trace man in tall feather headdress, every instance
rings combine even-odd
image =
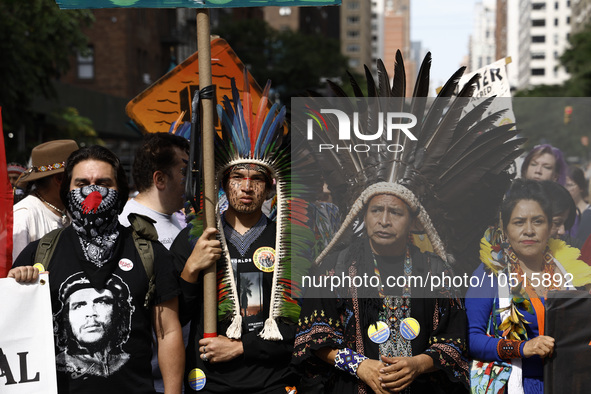
[[[351,99],[336,85],[329,83],[334,93],[344,101],[343,110],[359,118],[359,126],[347,141],[339,140],[336,132],[341,124],[332,116],[323,116],[325,133],[317,136],[325,146],[340,146],[323,156],[348,177],[345,181],[349,194],[344,198],[342,210],[349,213],[334,238],[318,258],[317,281],[306,287],[294,350],[294,363],[304,371],[326,371],[325,392],[344,393],[386,392],[399,391],[420,393],[464,392],[468,384],[468,364],[466,358],[466,315],[459,293],[450,285],[429,281],[435,276],[453,278],[452,264],[462,267],[466,257],[478,249],[478,236],[491,222],[512,176],[506,170],[520,152],[517,148],[523,140],[511,140],[516,134],[511,125],[492,127],[503,111],[480,119],[493,99],[485,99],[465,114],[466,105],[474,90],[475,77],[451,99],[464,68],[456,72],[428,107],[426,100],[429,82],[430,54],[424,59],[410,106],[401,99],[406,89],[403,60],[398,51],[392,87],[382,62],[378,61],[378,84],[373,79],[366,66],[368,93],[366,98],[355,80],[351,81],[356,98]],[[417,119],[410,135],[400,126],[398,131],[375,139],[379,118],[385,111],[398,113],[395,117]],[[338,100],[328,102],[316,97],[307,103],[308,113],[323,114],[313,108],[334,108]],[[420,233],[431,252],[422,252],[413,242],[413,232]],[[382,149],[371,153],[370,146]],[[366,142],[372,134],[372,145]]]
[[[269,83],[267,85],[255,116],[246,83],[242,103],[233,81],[232,98],[224,97],[224,106],[218,105],[218,115],[222,123],[222,138],[216,139],[216,182],[227,195],[228,207],[222,214],[217,208],[217,228],[202,229],[196,217],[177,237],[171,248],[182,270],[181,285],[186,303],[186,317],[192,319],[186,366],[186,384],[191,385],[194,377],[203,374],[207,377],[203,392],[230,393],[286,393],[286,387],[294,386],[296,377],[289,368],[299,307],[291,297],[289,274],[289,257],[286,251],[289,186],[287,180],[290,173],[290,136],[284,132],[285,107],[278,111],[277,103],[267,110]],[[204,338],[202,296],[203,292],[202,270],[217,262],[218,308],[218,336]],[[262,211],[263,204],[274,187],[276,191],[276,222],[269,219]]]

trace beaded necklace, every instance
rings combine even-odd
[[[61,216],[60,220],[62,224],[64,226],[68,224],[68,220],[65,209],[60,209],[43,198],[38,191],[35,191],[35,196],[45,204],[49,207],[58,212]]]
[[[404,338],[400,332],[400,324],[406,318],[410,317],[411,303],[411,298],[410,277],[412,274],[412,263],[410,257],[410,251],[407,247],[404,263],[404,271],[405,281],[403,289],[402,296],[385,296],[381,277],[376,258],[374,257],[374,273],[379,279],[379,288],[378,292],[383,301],[382,309],[379,314],[379,320],[387,323],[390,327],[390,334],[389,339],[379,345],[380,354],[389,357],[408,357],[412,356],[412,351],[410,341]]]
[[[546,297],[547,291],[550,290],[559,290],[560,288],[551,280],[549,285],[544,287],[540,295],[532,285],[532,280],[526,275],[521,266],[518,258],[514,251],[510,248],[508,252],[508,256],[510,265],[510,272],[515,273],[519,285],[524,289],[530,298]],[[556,271],[556,265],[554,264],[553,257],[548,248],[544,253],[544,263],[539,277],[540,279],[544,277],[553,278]]]

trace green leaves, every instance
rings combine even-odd
[[[49,98],[54,95],[52,81],[67,71],[72,56],[79,50],[86,50],[87,40],[81,29],[91,24],[94,18],[90,11],[82,10],[64,11],[60,10],[54,0],[0,0],[0,87],[0,105],[6,130],[15,130],[29,122],[33,115],[29,104],[39,96]]]
[[[226,40],[242,61],[260,84],[264,84],[267,79],[271,79],[275,90],[281,94],[283,102],[288,103],[291,96],[303,94],[306,89],[316,90],[323,86],[322,78],[346,80],[345,68],[347,63],[346,58],[341,54],[338,41],[319,35],[308,35],[289,30],[285,31],[278,31],[273,29],[265,23],[259,20],[249,20],[231,21],[223,20],[213,32]]]

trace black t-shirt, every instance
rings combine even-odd
[[[261,258],[261,248],[275,247],[276,224],[268,219],[267,226],[242,256],[229,241],[228,246],[234,264],[239,297],[248,297],[248,303],[241,302],[243,321],[241,338],[244,349],[244,354],[228,362],[220,363],[205,363],[198,356],[198,342],[203,336],[203,313],[202,306],[203,284],[201,275],[195,285],[180,280],[183,294],[182,313],[186,319],[191,319],[191,329],[186,358],[186,369],[185,380],[192,369],[199,368],[206,374],[206,386],[199,392],[212,393],[285,393],[285,386],[295,386],[295,376],[289,366],[293,349],[295,325],[278,321],[278,327],[283,337],[283,341],[274,341],[264,340],[258,336],[264,320],[268,317],[273,271],[265,272],[258,267],[266,270],[267,262]],[[170,249],[174,256],[177,270],[181,270],[192,250],[188,235],[189,229],[187,228],[180,232]],[[230,321],[218,321],[218,335],[225,335]],[[240,291],[240,284],[245,289],[246,282],[250,283],[250,293]],[[254,263],[253,256],[258,250],[257,259],[259,267]],[[222,261],[218,263],[218,270]]]
[[[80,242],[72,227],[66,228],[61,235],[48,267],[54,326],[59,393],[135,393],[154,393],[151,371],[152,339],[151,309],[144,308],[145,296],[148,289],[148,278],[132,238],[131,229],[119,226],[120,233],[111,259],[100,268],[85,260]],[[169,252],[159,242],[153,242],[155,283],[154,305],[161,303],[180,295],[180,290]],[[14,267],[33,265],[38,241],[27,246],[14,263]]]

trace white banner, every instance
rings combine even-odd
[[[459,89],[461,89],[465,83],[477,73],[481,75],[473,95],[475,97],[489,97],[493,96],[502,97],[511,97],[510,86],[506,70],[506,64],[510,63],[510,58],[503,58],[493,63],[483,67],[469,74],[464,74],[460,80],[459,85]]]
[[[10,278],[0,278],[0,394],[56,394],[57,390],[53,328],[48,274],[41,274],[37,283],[33,284],[21,284]]]
[[[511,96],[510,86],[506,70],[506,66],[511,60],[507,57],[479,69],[472,73],[463,75],[458,85],[458,92],[476,73],[480,74],[480,77],[476,84],[476,88],[472,97],[483,98],[495,96],[499,98],[508,98],[493,101],[484,115],[485,117],[495,112],[504,109],[508,110],[504,114],[494,125],[498,126],[511,123],[515,123],[515,118],[510,100]],[[464,110],[465,113],[481,102],[477,100],[470,106]]]

